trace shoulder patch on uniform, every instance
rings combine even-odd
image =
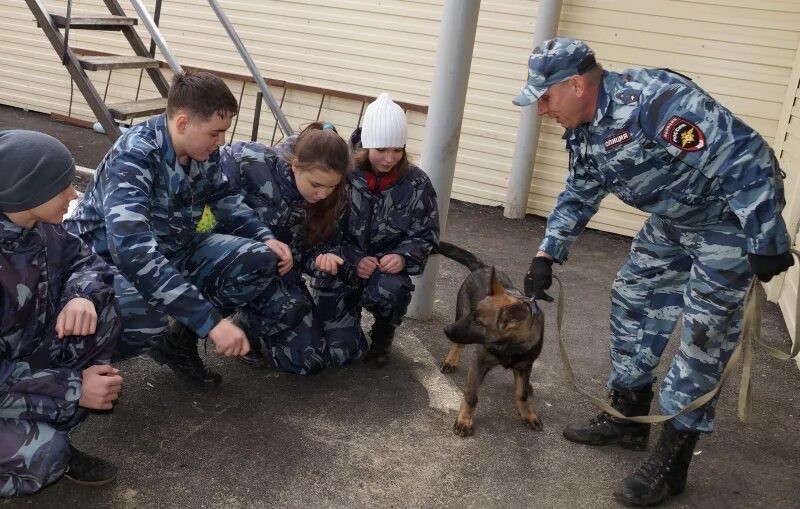
[[[639,97],[641,93],[639,90],[631,89],[629,88],[624,90],[617,93],[616,96],[619,101],[626,103],[635,102]]]
[[[604,146],[606,151],[608,151],[625,144],[629,143],[632,139],[630,132],[627,130],[614,134],[604,140]]]
[[[661,136],[668,142],[681,150],[690,152],[700,150],[705,148],[705,137],[702,131],[693,123],[679,116],[672,116],[661,131]]]

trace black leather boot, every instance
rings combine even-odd
[[[371,342],[370,347],[365,357],[365,362],[379,368],[386,366],[389,362],[390,358],[390,351],[394,336],[395,326],[384,320],[377,318],[370,332]]]
[[[244,331],[247,337],[250,347],[250,351],[245,355],[236,358],[250,367],[259,369],[267,366],[267,359],[262,349],[262,342],[259,338],[254,337],[250,327],[246,326],[246,321],[242,316],[241,311],[238,311],[230,317],[232,323]]]
[[[241,362],[253,368],[259,369],[267,367],[267,361],[266,357],[262,351],[260,343],[254,343],[251,339],[250,344],[251,349],[248,353],[238,358]]]
[[[635,423],[616,418],[605,412],[602,412],[587,422],[576,423],[568,426],[563,431],[564,437],[571,441],[583,444],[595,446],[618,444],[622,447],[628,449],[642,451],[647,449],[650,430],[650,424]],[[636,391],[612,390],[610,394],[611,406],[626,416],[641,416],[649,414],[653,394],[650,386]]]
[[[115,479],[118,470],[116,466],[109,462],[82,452],[70,445],[71,456],[67,464],[64,476],[77,483],[87,485],[102,485],[110,483]]]
[[[222,381],[221,375],[207,368],[203,363],[198,352],[198,338],[196,334],[178,322],[174,322],[170,327],[169,332],[160,343],[148,353],[158,363],[170,367],[176,374],[196,387],[205,389],[218,387]]]
[[[667,497],[682,493],[685,489],[689,467],[697,441],[699,437],[699,432],[679,431],[668,420],[664,426],[657,445],[651,457],[640,467],[638,471],[624,479],[613,492],[617,501],[628,506],[643,507],[661,504]]]

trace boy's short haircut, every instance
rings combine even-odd
[[[182,110],[188,113],[190,117],[197,117],[202,120],[208,120],[215,114],[223,118],[228,115],[236,115],[238,110],[237,100],[223,80],[217,76],[210,73],[202,72],[188,71],[175,75],[168,93],[167,108],[167,118],[173,118],[178,112]]]

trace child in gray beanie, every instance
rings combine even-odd
[[[76,172],[73,159],[66,147],[53,137],[32,131],[0,131],[0,445],[0,496],[30,495],[63,476],[83,484],[102,484],[112,481],[117,470],[114,465],[79,451],[71,445],[68,433],[88,415],[89,409],[110,409],[120,390],[123,378],[108,363],[121,326],[112,287],[113,277],[106,264],[77,237],[66,232],[61,223],[70,200],[78,197],[71,184]]]

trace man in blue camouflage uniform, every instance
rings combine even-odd
[[[527,294],[542,297],[551,284],[552,262],[565,263],[570,246],[597,210],[601,199],[611,192],[630,205],[652,214],[633,241],[630,254],[612,286],[611,337],[611,371],[608,382],[613,406],[627,416],[648,414],[652,397],[653,374],[679,315],[683,312],[682,343],[660,388],[660,407],[663,414],[673,414],[715,387],[740,335],[744,296],[753,273],[764,282],[793,264],[789,251],[790,240],[780,213],[784,205],[782,174],[772,150],[759,135],[687,78],[668,70],[633,69],[618,73],[603,71],[589,46],[575,39],[557,38],[541,43],[530,55],[527,85],[514,102],[519,105],[537,104],[539,114],[551,116],[564,127],[571,164],[565,187],[548,219],[546,233],[524,282]],[[689,463],[699,434],[713,431],[715,399],[697,410],[685,413],[665,424],[656,451],[639,471],[625,479],[614,492],[620,502],[631,505],[653,505],[684,490]],[[591,445],[617,444],[642,451],[647,445],[649,425],[629,423],[602,413],[586,423],[573,424],[563,431],[568,440]]]
[[[297,326],[265,339],[272,359],[279,369],[297,374],[313,374],[324,368],[329,362],[327,352],[329,346],[337,351],[343,345],[326,345],[322,324],[313,309],[313,302],[300,272],[313,276],[326,276],[316,271],[314,263],[317,255],[328,251],[327,245],[305,246],[305,225],[308,207],[308,203],[299,192],[292,169],[284,156],[291,153],[296,135],[280,145],[280,152],[257,142],[238,142],[221,148],[220,166],[232,184],[238,186],[245,197],[245,201],[279,240],[290,246],[296,266],[281,278],[280,291],[285,292],[304,305],[295,310],[305,312],[300,320],[292,319]],[[260,365],[259,357],[250,353],[245,358],[255,365]],[[352,348],[350,340],[344,348],[348,350]],[[242,323],[243,329],[248,330],[250,324]],[[250,337],[251,343],[260,338]]]
[[[383,367],[388,363],[395,330],[406,313],[414,286],[410,278],[423,273],[429,254],[438,247],[439,225],[435,190],[424,171],[408,161],[405,148],[407,133],[406,117],[401,108],[384,93],[368,106],[362,127],[352,134],[351,145],[356,151],[356,166],[354,174],[348,178],[346,210],[342,218],[342,235],[341,252],[344,263],[337,277],[315,279],[312,283],[312,290],[328,341],[335,341],[335,336],[358,337],[366,344],[360,324],[362,307],[374,315],[375,321],[370,332],[371,345],[365,360],[376,367]],[[386,263],[395,254],[401,262],[399,270],[388,268]]]
[[[0,132],[0,300],[0,496],[30,495],[65,475],[77,483],[104,484],[114,479],[117,469],[113,464],[81,452],[72,446],[67,434],[87,417],[88,409],[110,409],[120,390],[123,378],[108,364],[120,329],[119,315],[115,304],[111,273],[106,264],[76,237],[66,232],[60,223],[70,200],[78,196],[71,184],[75,176],[75,166],[69,151],[57,140],[41,133],[12,130]]]
[[[197,337],[209,336],[219,353],[228,356],[242,356],[250,350],[244,331],[223,317],[238,309],[251,318],[259,333],[273,333],[286,327],[278,318],[290,309],[292,301],[271,298],[276,266],[283,271],[292,261],[287,247],[275,239],[220,171],[218,151],[238,104],[223,81],[208,73],[177,75],[169,92],[167,112],[132,128],[119,138],[100,164],[74,214],[67,221],[68,228],[82,237],[115,271],[115,288],[123,319],[123,332],[114,359],[124,359],[147,351],[157,362],[165,363],[181,377],[201,388],[220,385],[221,377],[204,366],[197,352]],[[217,232],[198,232],[197,225],[206,206],[221,224]],[[175,320],[177,331],[168,332],[168,315]]]

